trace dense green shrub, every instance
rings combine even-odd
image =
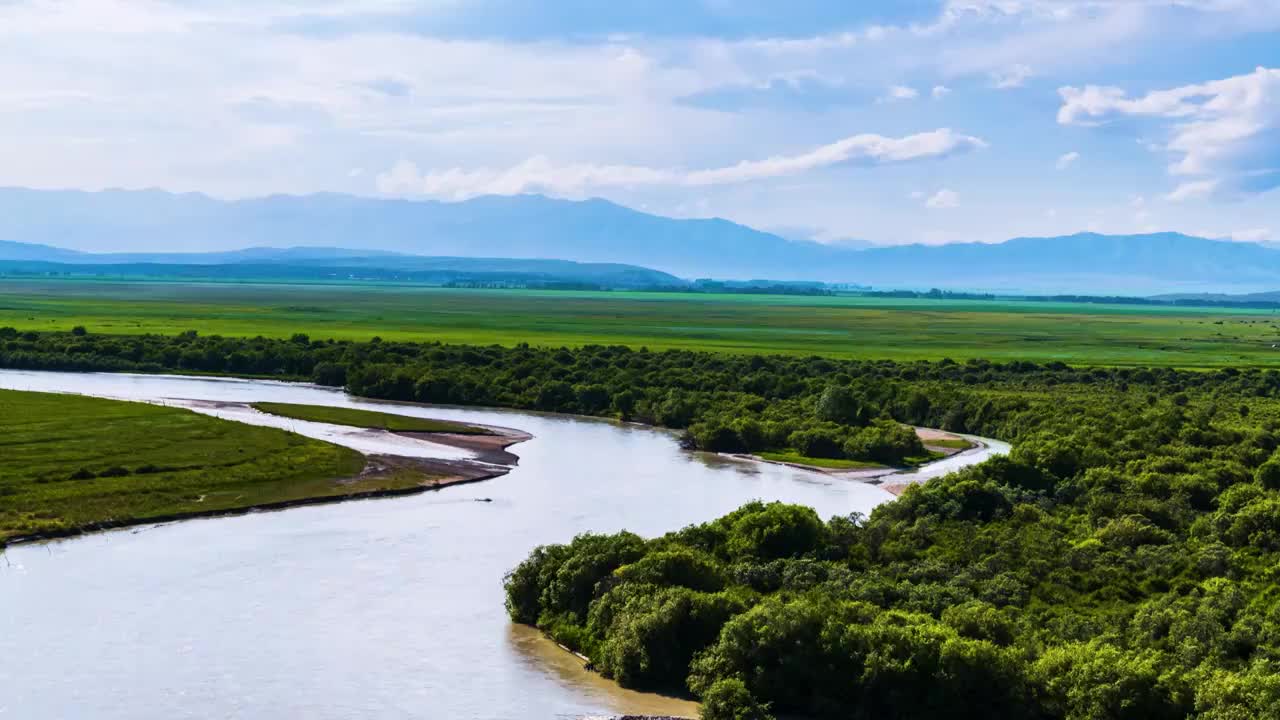
[[[774,720],[766,705],[762,704],[755,699],[742,681],[734,678],[717,681],[704,694],[700,714],[701,720]]]
[[[1268,393],[1237,384],[1247,373],[1188,378],[1171,371],[1152,371],[1145,385],[1132,375],[1125,393],[1098,384],[1116,371],[1102,371],[1088,383],[1040,386],[1029,377],[992,386],[921,382],[909,393],[887,385],[861,397],[888,409],[899,421],[961,424],[1015,440],[1015,454],[911,488],[898,501],[880,506],[869,518],[835,518],[825,524],[807,508],[753,502],[724,517],[641,543],[637,558],[597,585],[580,639],[612,676],[636,687],[671,687],[678,675],[714,717],[808,716],[827,718],[1247,718],[1275,716],[1280,708],[1280,598],[1274,590],[1280,558],[1280,489],[1273,472],[1278,405]],[[793,433],[896,434],[896,424],[872,417],[862,427],[803,417],[803,405],[779,398],[759,411],[761,428],[785,422]],[[726,599],[691,632],[687,607],[712,597]],[[830,383],[812,388],[815,406],[828,394]]]

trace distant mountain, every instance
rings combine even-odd
[[[401,254],[388,251],[322,247],[292,247],[284,248],[256,247],[239,250],[206,252],[137,252],[99,253],[70,250],[49,245],[8,241],[0,241],[0,259],[12,261],[34,261],[76,264],[111,265],[118,264],[181,264],[210,265],[266,263],[324,264],[341,263],[357,259],[386,263],[394,258],[406,257]]]
[[[637,266],[612,263],[579,263],[566,260],[428,257],[326,248],[253,249],[210,253],[99,254],[74,252],[43,245],[0,242],[0,276],[55,276],[211,280],[379,281],[433,284],[517,285],[539,287],[590,286],[621,289],[688,286],[687,282],[673,275]]]
[[[1252,243],[1205,239],[1175,233],[1117,236],[1084,233],[1061,237],[1019,238],[996,244],[964,243],[936,246],[905,246],[871,249],[859,253],[860,263],[856,274],[865,282],[880,284],[887,278],[915,278],[911,285],[1045,293],[1075,292],[1100,294],[1139,295],[1175,292],[1261,292],[1280,287],[1280,250]]]
[[[609,262],[641,265],[690,276],[712,272],[725,277],[756,276],[759,271],[817,243],[796,243],[721,219],[683,220],[644,214],[603,200],[567,201],[536,196],[484,197],[458,203],[357,197],[344,195],[275,196],[227,202],[197,194],[172,194],[159,191],[46,191],[12,188],[0,190],[0,239],[104,252],[173,250],[220,251],[251,246],[289,247],[294,246],[358,247],[367,256],[372,249],[418,255],[517,258],[563,258],[586,262]]]
[[[45,245],[0,240],[0,259],[19,261],[33,261],[73,263],[90,256],[84,253]]]
[[[540,259],[560,258],[582,262],[636,265],[688,278],[810,280],[892,288],[1121,295],[1212,292],[1259,292],[1280,288],[1280,250],[1256,244],[1212,240],[1173,233],[1119,236],[1086,233],[1061,237],[1019,238],[996,244],[970,243],[865,248],[788,239],[720,219],[673,219],[635,211],[604,200],[568,201],[537,196],[483,197],[457,203],[359,197],[331,194],[224,201],[201,195],[143,191],[80,192],[0,189],[0,239],[113,253],[86,259],[50,247],[56,255],[27,257],[55,262],[276,263],[283,257],[292,264],[406,268],[409,260],[391,255]],[[200,259],[179,251],[218,251]]]
[[[1268,291],[1264,292],[1235,294],[1221,293],[1179,293],[1156,295],[1151,299],[1171,301],[1189,301],[1213,303],[1260,303],[1273,304],[1280,303],[1280,291]]]

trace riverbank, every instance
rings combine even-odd
[[[852,469],[773,459],[759,455],[726,453],[726,457],[752,462],[784,466],[876,486],[898,497],[909,487],[969,465],[979,463],[992,456],[1006,454],[1009,449],[1007,444],[983,438],[930,428],[914,427],[926,449],[937,456],[934,460],[914,467],[873,466]]]
[[[0,544],[0,551],[10,546],[75,537],[96,532],[143,526],[151,526],[196,519],[241,516],[255,513],[277,511],[307,506],[333,504],[350,501],[415,495],[455,485],[474,483],[499,477],[508,473],[509,469],[482,474],[466,475],[461,474],[405,487],[351,492],[250,505],[239,507],[204,511],[200,510],[139,518],[129,518],[88,523],[70,528],[11,537]],[[371,466],[375,467],[389,461],[393,463],[406,459],[386,456],[370,458]]]
[[[536,642],[522,643],[504,611],[500,578],[537,546],[567,541],[577,534],[627,529],[650,538],[730,512],[755,498],[803,504],[825,517],[869,512],[892,497],[874,486],[839,481],[773,465],[751,465],[682,450],[673,431],[601,419],[501,409],[397,404],[367,400],[313,385],[203,378],[0,371],[0,386],[175,404],[174,398],[240,403],[273,402],[351,407],[528,431],[537,440],[508,448],[521,458],[509,477],[379,502],[329,503],[282,512],[254,512],[207,522],[179,522],[88,535],[60,543],[16,545],[0,563],[7,612],[0,619],[0,676],[21,678],[4,699],[10,713],[22,717],[84,717],[124,720],[143,714],[178,718],[195,706],[222,717],[244,714],[241,698],[252,695],[260,712],[275,717],[400,716],[571,718],[636,715],[694,717],[697,709],[665,698],[621,690],[530,630]],[[338,438],[348,442],[419,446],[463,455],[469,451],[432,442],[362,432]],[[46,648],[34,657],[22,648]]]
[[[0,423],[11,443],[0,469],[7,502],[0,514],[0,547],[72,537],[98,531],[208,517],[221,517],[356,500],[410,495],[502,477],[518,464],[519,458],[506,449],[533,436],[511,428],[487,427],[484,435],[365,430],[364,445],[380,447],[377,434],[396,436],[423,447],[422,456],[376,452],[360,452],[244,421],[264,415],[244,403],[168,400],[134,403],[64,394],[1,391],[0,404],[8,420]],[[467,450],[463,457],[431,457],[431,448]]]

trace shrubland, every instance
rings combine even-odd
[[[982,422],[1015,442],[1012,455],[916,487],[867,516],[819,518],[810,508],[755,502],[721,518],[648,540],[629,534],[577,536],[571,543],[538,548],[506,578],[507,606],[513,621],[535,625],[590,657],[597,670],[629,687],[693,693],[702,699],[707,720],[798,716],[826,718],[1252,718],[1280,716],[1280,593],[1280,464],[1276,401],[1221,386],[1221,379],[1199,378],[1205,386],[1172,394],[1096,383],[1057,384],[1037,391],[966,385],[963,391],[988,408]]]

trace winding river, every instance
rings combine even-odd
[[[668,431],[604,421],[511,411],[395,405],[359,400],[333,389],[277,382],[155,376],[0,371],[0,388],[61,392],[180,405],[242,421],[271,424],[367,451],[457,458],[455,448],[326,425],[285,420],[216,404],[268,401],[357,407],[517,428],[535,437],[511,448],[521,464],[505,478],[425,494],[125,529],[7,550],[0,563],[0,718],[334,718],[571,718],[629,713],[694,715],[694,705],[682,700],[629,692],[580,669],[580,663],[528,629],[512,627],[502,607],[501,577],[538,544],[567,541],[578,533],[629,530],[650,536],[711,519],[756,498],[812,505],[822,516],[870,511],[893,496],[871,485],[787,467],[682,451]],[[986,440],[984,448],[944,461],[951,470],[1008,450],[1007,444]]]

